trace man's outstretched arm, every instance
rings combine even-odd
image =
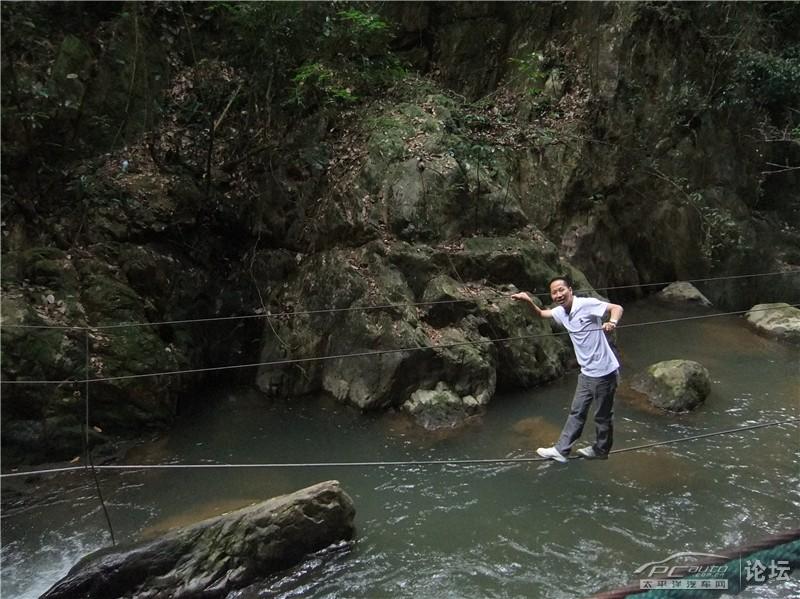
[[[525,292],[519,292],[510,296],[512,300],[524,302],[530,305],[539,317],[544,318],[552,318],[552,311],[548,309],[543,309],[539,308],[529,294]]]

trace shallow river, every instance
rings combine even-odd
[[[473,466],[259,468],[102,472],[99,477],[118,541],[130,541],[326,479],[338,479],[356,504],[357,543],[320,559],[313,559],[284,575],[230,597],[442,597],[577,598],[629,583],[637,566],[683,551],[712,553],[797,527],[800,513],[800,428],[794,423],[615,455],[605,462],[572,460],[567,466],[542,462]],[[571,374],[546,388],[494,398],[486,415],[456,432],[433,434],[417,430],[400,415],[365,416],[331,401],[271,402],[252,390],[230,390],[197,397],[198,411],[167,436],[129,453],[130,463],[244,463],[412,460],[532,456],[536,447],[554,442],[565,417],[577,375]],[[757,336],[737,317],[718,317],[670,324],[624,328],[618,332],[625,370],[616,408],[616,448],[800,416],[800,350]],[[81,472],[47,477],[35,505],[5,510],[2,519],[2,597],[37,598],[81,556],[110,543],[94,489]],[[652,362],[677,358],[696,359],[710,370],[714,390],[704,405],[689,415],[669,416],[649,411],[624,385],[631,375]],[[702,312],[643,303],[627,307],[624,324],[693,315]],[[751,587],[738,597],[800,597],[800,575],[796,571],[788,583]],[[594,432],[588,425],[584,440]]]

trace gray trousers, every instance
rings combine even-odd
[[[590,406],[595,400],[596,408],[594,416],[596,428],[596,439],[593,447],[597,454],[606,454],[610,451],[613,441],[613,403],[618,381],[618,370],[602,377],[591,377],[580,373],[570,413],[555,448],[563,455],[568,455],[575,442],[580,438]]]

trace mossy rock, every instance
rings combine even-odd
[[[444,143],[446,131],[452,128],[453,121],[452,114],[455,109],[455,103],[445,96],[438,94],[430,94],[419,99],[419,103],[405,103],[393,106],[391,110],[376,115],[366,121],[365,128],[368,133],[367,147],[368,157],[365,173],[367,182],[379,185],[385,177],[385,170],[390,164],[399,163],[416,156],[410,151],[407,142],[418,133],[425,134],[423,144],[419,149],[423,152],[434,151]]]
[[[747,322],[761,334],[794,343],[800,343],[800,309],[784,302],[754,305],[745,315]]]
[[[80,423],[84,413],[82,384],[4,384],[2,418],[3,466],[7,467],[22,463],[39,463],[46,460],[69,459],[75,456],[81,445],[82,435],[75,435],[74,422]],[[84,335],[82,331],[56,328],[17,328],[9,325],[22,324],[45,327],[50,323],[42,318],[44,313],[37,311],[24,290],[5,283],[2,298],[3,331],[1,348],[3,379],[10,381],[41,380],[65,381],[85,379],[86,363],[84,348]],[[58,425],[69,420],[72,424],[72,432],[60,431]],[[48,283],[55,280],[48,277]]]
[[[14,257],[22,285],[4,280],[3,307],[4,324],[51,325],[116,325],[129,322],[137,326],[89,331],[90,364],[85,353],[86,333],[83,329],[56,328],[7,328],[2,337],[3,377],[10,380],[81,380],[87,377],[98,378],[145,374],[178,369],[186,364],[181,352],[168,346],[155,329],[139,324],[147,321],[145,310],[146,301],[122,280],[111,262],[119,257],[119,247],[97,247],[89,258],[84,251],[77,261],[62,251],[51,248],[32,248]],[[5,448],[11,459],[36,462],[46,459],[71,459],[80,445],[86,410],[82,384],[62,385],[17,385],[4,391],[3,427]],[[175,413],[176,391],[182,383],[178,377],[147,377],[90,384],[89,425],[105,432],[92,437],[107,439],[109,435],[138,433],[144,428],[162,427],[172,421]],[[17,435],[12,432],[19,426],[25,434]]]
[[[655,406],[670,412],[684,412],[692,410],[705,401],[711,390],[711,383],[708,371],[699,363],[689,360],[670,360],[654,364],[647,368],[645,372],[635,377],[632,387],[636,390],[645,394],[648,400]]]
[[[456,323],[469,313],[474,313],[477,308],[477,298],[468,296],[465,292],[464,285],[447,275],[438,275],[429,281],[423,294],[422,301],[429,304],[425,309],[425,320],[437,329],[448,325]]]
[[[72,378],[82,378],[85,362],[83,348],[83,336],[80,332],[54,328],[45,328],[48,324],[33,308],[30,302],[18,288],[12,289],[6,288],[2,298],[3,322],[5,326],[2,337],[3,371],[5,377],[14,380],[64,380]],[[12,326],[22,324],[40,328],[19,328]]]
[[[462,395],[472,395],[484,402],[494,394],[496,358],[491,344],[486,344],[474,324],[463,330],[453,327],[439,331],[423,326],[416,308],[409,305],[415,299],[401,271],[393,266],[392,258],[398,256],[373,247],[368,250],[339,250],[322,253],[300,264],[297,275],[287,287],[282,302],[301,312],[343,307],[344,311],[299,315],[285,321],[271,322],[264,337],[261,360],[267,362],[318,355],[367,354],[360,356],[304,363],[302,369],[263,367],[258,371],[258,385],[267,392],[283,395],[326,391],[342,401],[367,409],[398,405],[404,401],[417,389],[433,386],[438,380],[447,380]],[[421,348],[448,343],[464,343],[463,347],[403,352],[403,348]],[[382,306],[377,310],[353,309],[361,306]],[[472,340],[479,344],[478,350],[469,345]]]
[[[393,321],[387,314],[367,316],[354,314],[348,319],[349,325],[337,330],[329,339],[330,353],[367,353],[391,350],[384,354],[344,358],[326,362],[323,367],[322,388],[339,400],[366,409],[382,408],[397,404],[400,390],[408,387],[421,372],[419,368],[419,351],[405,352],[392,350],[424,346],[427,340],[418,328],[401,321]]]
[[[402,322],[416,320],[415,311],[404,308],[382,308],[378,310],[347,310],[351,308],[409,303],[413,298],[400,273],[381,256],[363,248],[359,250],[339,250],[322,252],[299,264],[295,275],[275,299],[296,312],[312,312],[283,320],[275,320],[267,322],[261,350],[261,361],[268,362],[290,358],[351,353],[378,348],[400,348],[405,343],[416,344],[420,339],[408,339]],[[382,405],[387,401],[382,391],[372,392],[356,378],[362,375],[374,380],[368,369],[368,359],[349,358],[345,361],[314,361],[303,364],[301,368],[262,367],[258,370],[257,385],[265,391],[282,395],[314,392],[323,386],[342,401],[353,400],[363,407]],[[382,368],[394,369],[394,358],[387,357],[381,361]],[[379,381],[375,381],[381,390],[386,386]],[[391,387],[391,375],[385,372],[389,380]]]
[[[486,311],[487,326],[495,337],[513,339],[497,344],[498,354],[498,387],[505,390],[530,388],[554,380],[563,374],[571,352],[569,345],[564,336],[553,335],[551,322],[535,315],[527,305],[518,303],[504,297],[493,302],[491,309]]]
[[[430,246],[422,244],[412,244],[404,242],[397,242],[390,245],[387,258],[390,264],[399,270],[416,298],[421,298],[427,286],[429,280],[442,270],[434,261],[435,252]]]
[[[419,389],[412,394],[409,400],[402,405],[402,409],[413,416],[417,423],[426,429],[431,430],[446,428],[452,428],[463,424],[468,417],[479,413],[481,405],[477,399],[471,396],[462,397],[452,391],[445,382],[439,382],[433,390]]]
[[[92,323],[96,325],[109,325],[121,323],[139,321],[137,317],[141,315],[141,308],[144,304],[143,299],[125,284],[109,277],[96,276],[88,280],[85,290],[85,300],[86,308],[92,316]]]
[[[379,200],[370,214],[371,221],[384,223],[395,235],[408,242],[447,239],[466,234],[506,234],[524,227],[528,222],[510,185],[511,175],[506,171],[504,152],[490,144],[478,143],[461,130],[457,122],[458,107],[455,102],[441,95],[430,94],[418,97],[417,101],[401,104],[378,114],[367,121],[367,151],[360,177],[361,187]],[[339,212],[356,212],[345,209]]]
[[[444,346],[435,350],[435,355],[441,363],[440,369],[433,371],[439,380],[447,381],[452,390],[461,396],[472,396],[482,405],[487,404],[495,394],[497,378],[497,349],[488,337],[481,334],[477,320],[464,319],[459,327],[446,327],[440,331],[440,341],[436,344]]]
[[[390,164],[403,161],[409,157],[405,140],[413,135],[415,131],[414,126],[410,123],[390,115],[383,115],[369,121],[366,126],[371,133],[367,141],[367,147],[368,157],[365,175],[368,181],[378,187],[385,174],[385,168]]]
[[[48,287],[54,290],[59,289],[69,290],[72,294],[78,291],[78,277],[77,272],[66,252],[56,248],[48,247],[32,247],[11,258],[17,267],[17,280],[27,280],[30,284]]]
[[[522,289],[533,290],[546,287],[547,281],[553,276],[559,274],[560,268],[557,254],[553,245],[514,237],[491,237],[477,236],[464,239],[463,250],[455,252],[438,252],[434,259],[435,263],[447,272],[455,270],[464,280],[487,280],[497,285],[505,285],[512,284]]]

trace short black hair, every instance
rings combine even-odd
[[[548,290],[553,282],[557,281],[562,280],[564,281],[567,287],[572,288],[573,284],[572,279],[567,275],[559,275],[550,279],[548,283]]]

